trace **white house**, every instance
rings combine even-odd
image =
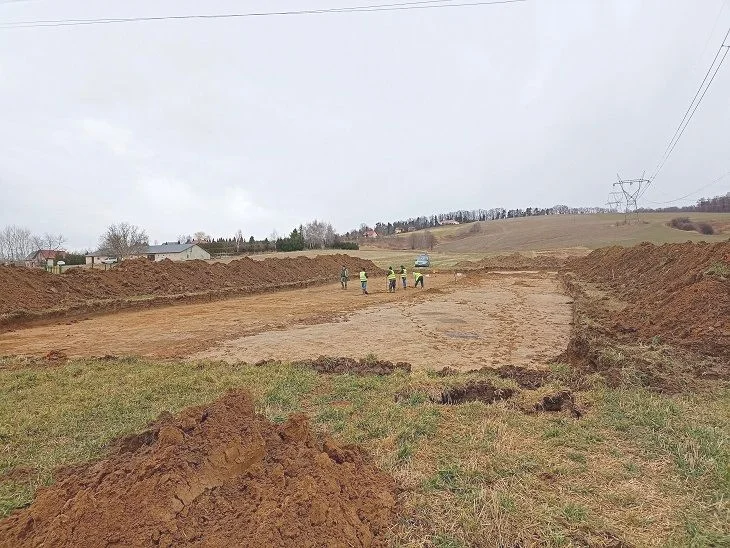
[[[161,261],[167,259],[174,261],[180,261],[197,259],[206,260],[211,258],[210,254],[198,245],[191,243],[187,243],[181,244],[176,242],[174,243],[166,243],[159,245],[148,246],[143,252],[130,258],[138,258],[145,257],[152,261]],[[103,263],[105,260],[114,259],[108,253],[99,251],[85,255],[86,264],[92,266]]]
[[[198,259],[203,260],[207,260],[211,258],[210,254],[198,245],[193,243],[163,243],[165,244],[149,246],[146,251],[146,255],[149,260],[160,261],[167,259],[174,261],[180,261]]]

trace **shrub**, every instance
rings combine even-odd
[[[334,242],[331,247],[332,249],[351,250],[359,250],[359,245],[355,242]]]
[[[714,234],[714,230],[712,226],[708,223],[704,222],[700,223],[696,223],[696,230],[702,234],[706,235],[710,235]]]
[[[710,235],[714,234],[714,230],[711,224],[705,222],[695,223],[691,221],[688,217],[678,217],[670,220],[669,226],[680,230],[691,231],[696,231],[705,235]]]
[[[688,217],[678,217],[670,220],[670,226],[679,230],[692,231],[696,230],[694,223],[692,223]]]

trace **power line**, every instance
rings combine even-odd
[[[719,182],[730,175],[730,170],[728,172],[720,176],[709,183],[700,187],[693,191],[685,195],[671,200],[658,202],[649,200],[645,200],[646,202],[657,205],[661,205],[666,204],[675,203],[682,200],[687,198]]]
[[[133,17],[121,18],[77,19],[21,21],[0,25],[0,29],[73,26],[124,23],[172,20],[204,20],[234,18],[246,18],[279,16],[312,15],[334,13],[351,13],[366,12],[399,11],[482,6],[527,2],[529,0],[489,0],[453,3],[453,0],[424,0],[417,2],[404,2],[393,4],[387,4],[315,9],[288,11],[256,12],[220,14],[199,14],[168,16]]]
[[[653,173],[649,178],[649,182],[638,197],[640,198],[644,195],[666,163],[674,150],[702,101],[724,61],[730,49],[730,45],[725,43],[730,35],[730,29],[729,29],[717,51],[714,58],[684,115],[668,144]]]

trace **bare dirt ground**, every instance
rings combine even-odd
[[[371,352],[379,358],[393,361],[406,360],[416,368],[441,368],[446,366],[460,369],[511,364],[540,366],[559,354],[568,342],[571,311],[568,298],[559,293],[555,276],[550,274],[521,272],[515,276],[501,273],[486,276],[470,283],[455,283],[453,288],[437,290],[427,299],[405,299],[395,303],[362,309],[350,315],[345,325],[331,322],[295,326],[283,331],[269,331],[225,341],[193,357],[199,358],[254,362],[261,359],[297,360],[317,357],[322,354],[352,356],[363,356]]]
[[[416,368],[440,368],[447,366],[463,369],[509,364],[539,366],[561,353],[569,341],[571,314],[570,299],[561,292],[556,274],[544,272],[491,272],[455,278],[454,274],[434,274],[426,277],[426,290],[409,289],[388,295],[383,278],[371,280],[371,296],[362,296],[356,283],[343,292],[337,284],[237,298],[221,301],[126,312],[58,325],[22,329],[0,335],[0,354],[43,356],[54,350],[70,356],[137,355],[149,357],[190,357],[254,362],[266,359],[296,360],[328,355],[362,357],[372,353],[383,359],[408,361]]]

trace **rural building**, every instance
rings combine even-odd
[[[210,254],[198,245],[193,243],[166,243],[159,245],[148,246],[143,253],[128,258],[140,258],[145,257],[153,261],[161,261],[167,259],[174,261],[180,261],[197,259],[206,260],[211,258]],[[113,258],[106,252],[99,251],[85,255],[87,264],[92,266],[97,264],[101,264],[106,260]]]
[[[375,230],[369,229],[365,231],[364,236],[366,238],[376,238],[379,236],[378,235]]]
[[[86,265],[95,266],[93,265],[102,264],[106,261],[111,258],[108,253],[100,251],[95,252],[86,254],[85,259]]]
[[[193,243],[181,243],[166,243],[159,245],[149,246],[146,252],[147,259],[157,261],[161,261],[165,259],[169,259],[173,261],[178,261],[198,259],[207,260],[211,258],[210,254],[198,245]]]
[[[457,225],[461,224],[457,221],[452,219],[447,219],[440,222],[441,225]]]
[[[30,267],[36,267],[45,268],[47,265],[49,260],[53,260],[54,264],[57,260],[62,260],[65,258],[66,252],[57,250],[40,250],[40,249],[28,255],[25,259],[25,266]]]

